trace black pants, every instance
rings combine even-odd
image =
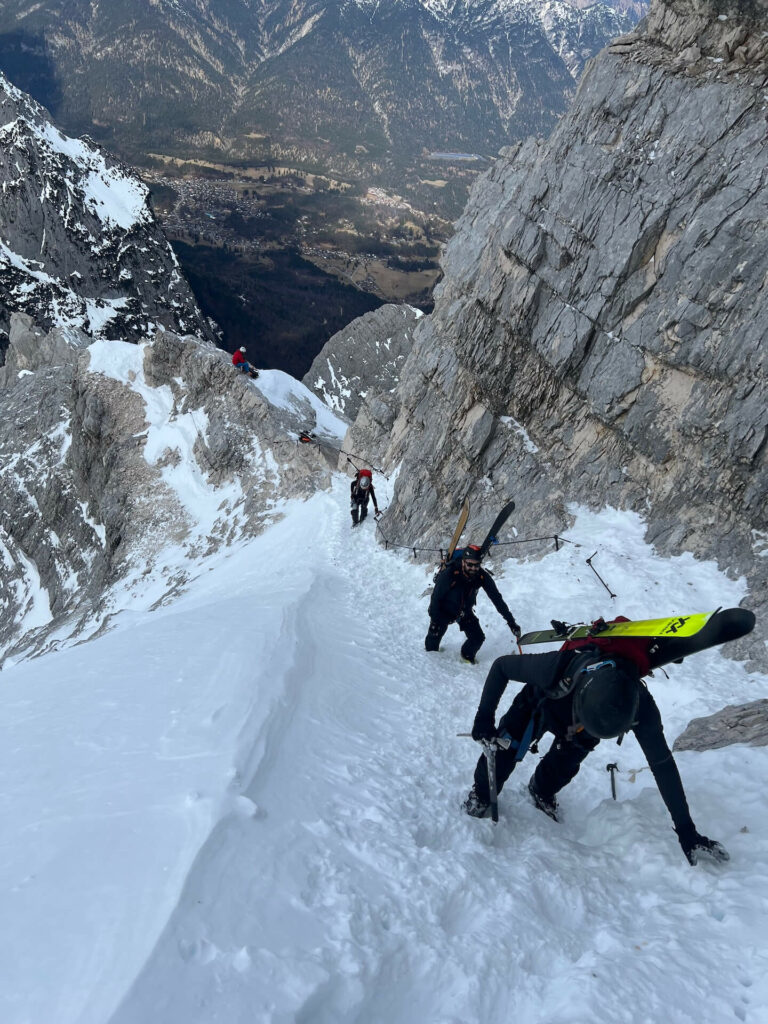
[[[532,687],[526,685],[516,696],[511,706],[499,721],[498,733],[506,731],[512,738],[513,743],[508,750],[498,749],[496,753],[496,770],[497,792],[500,792],[504,784],[518,763],[519,745],[536,713],[538,700]],[[475,789],[480,799],[488,802],[490,797],[486,759],[483,753],[479,758],[475,769],[474,780]]]
[[[351,509],[351,514],[353,525],[363,521],[368,515],[367,501],[365,504],[361,503],[352,502]]]
[[[600,740],[583,732],[570,739],[556,736],[547,752],[538,765],[534,773],[534,784],[539,794],[548,802],[553,802],[556,794],[569,783],[577,774],[583,761],[598,744]]]
[[[536,768],[534,775],[534,782],[539,793],[549,802],[553,801],[556,794],[574,778],[587,755],[598,745],[599,740],[583,731],[567,739],[567,730],[570,723],[570,701],[566,698],[561,709],[556,706],[561,702],[540,700],[532,686],[526,685],[517,695],[509,709],[499,721],[498,732],[508,732],[514,741],[508,750],[498,749],[496,753],[497,792],[499,792],[525,752],[518,747],[533,718],[533,736],[537,737],[546,731],[555,732],[555,737],[549,749]],[[474,779],[476,791],[481,799],[489,800],[489,792],[486,759],[481,754],[476,766]]]
[[[461,631],[467,636],[461,648],[461,655],[468,660],[473,660],[485,640],[485,635],[475,614],[471,610],[462,614],[457,623]],[[425,650],[430,651],[437,651],[440,643],[450,623],[432,619],[425,640]]]

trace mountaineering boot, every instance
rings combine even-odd
[[[473,786],[462,806],[468,815],[478,818],[484,818],[490,816],[491,810],[490,803],[480,798],[477,793],[476,788]]]
[[[460,656],[462,661],[473,665],[477,663],[475,658],[476,648],[473,649],[474,645],[469,644],[465,641],[462,645],[460,651]]]
[[[554,796],[551,800],[544,797],[538,790],[534,780],[535,776],[531,776],[528,785],[529,794],[530,794],[536,807],[542,811],[555,821],[559,821],[557,802]]]

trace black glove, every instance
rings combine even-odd
[[[489,741],[495,738],[497,733],[493,720],[483,715],[478,712],[473,725],[471,734],[473,739],[478,742],[485,741]]]
[[[698,862],[700,857],[708,858],[715,862],[720,863],[730,860],[730,855],[720,843],[698,833],[695,829],[678,834],[680,845],[689,863],[694,867]]]
[[[522,635],[522,631],[520,627],[514,618],[513,618],[508,621],[508,625],[510,629],[513,633],[518,641]]]

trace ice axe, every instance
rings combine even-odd
[[[489,799],[491,810],[491,819],[494,824],[498,823],[498,796],[496,776],[496,752],[498,748],[508,749],[511,744],[511,736],[504,734],[490,739],[480,741],[486,760],[489,788]],[[471,736],[471,733],[459,733],[458,736]]]
[[[605,766],[605,770],[610,772],[610,793],[614,801],[616,798],[616,773],[618,770],[618,765],[611,764]]]

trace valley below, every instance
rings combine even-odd
[[[325,342],[355,318],[387,302],[407,302],[428,313],[432,307],[432,290],[440,277],[439,258],[472,183],[489,162],[476,154],[450,153],[427,154],[401,178],[400,191],[382,185],[379,176],[350,175],[280,163],[244,166],[151,153],[139,173],[150,188],[153,207],[203,310],[221,329],[221,344],[230,352],[244,344],[254,365],[282,369],[300,378]]]
[[[204,314],[221,326],[221,345],[231,350],[244,344],[253,362],[302,376],[326,340],[358,316],[386,302],[406,302],[429,312],[442,248],[466,202],[471,184],[495,159],[500,149],[530,136],[545,137],[564,114],[588,59],[636,23],[638,11],[616,10],[632,0],[613,0],[578,10],[573,1],[485,0],[448,6],[428,0],[379,5],[363,0],[273,0],[248,4],[148,4],[127,0],[117,7],[76,0],[66,5],[16,0],[0,7],[0,64],[14,85],[45,105],[58,126],[73,137],[85,136],[135,170],[151,188],[154,206]]]

